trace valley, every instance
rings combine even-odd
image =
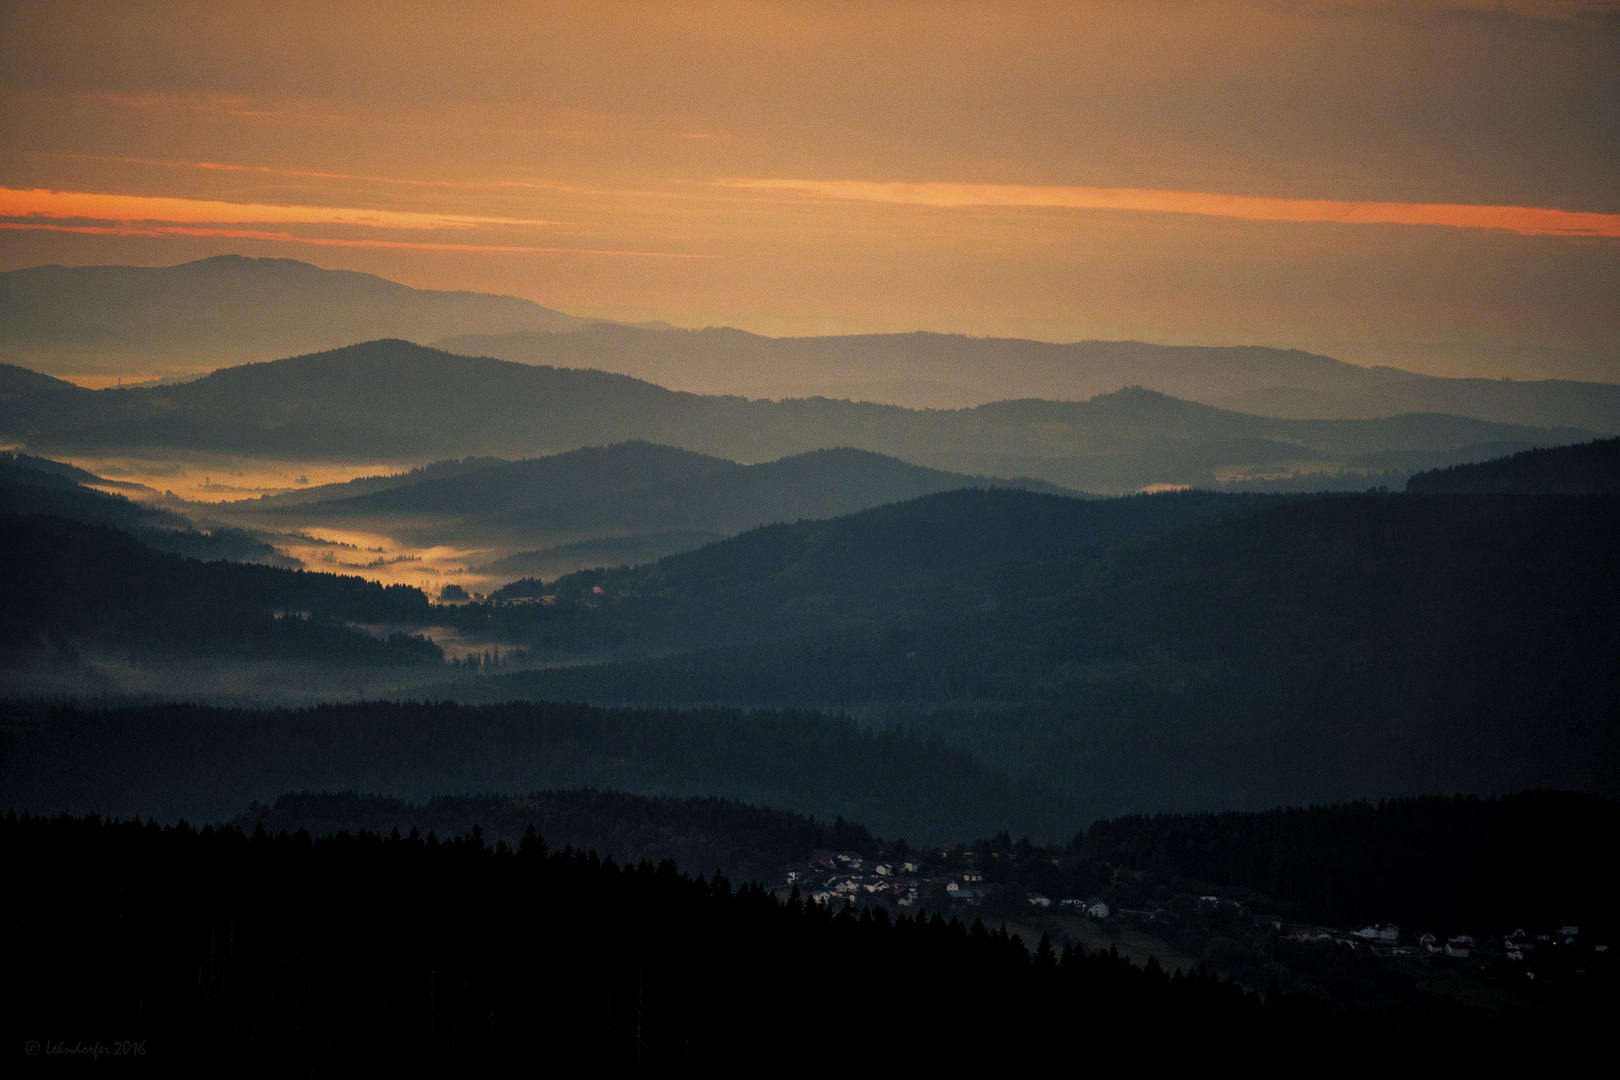
[[[1189,887],[1234,889],[1234,868],[1178,867],[1108,831],[1225,813],[1237,835],[1261,837],[1276,806],[1414,806],[1439,792],[1525,800],[1533,789],[1580,793],[1607,815],[1620,795],[1620,760],[1609,721],[1620,570],[1620,442],[1595,431],[1430,414],[1302,420],[1237,413],[1132,385],[1080,401],[1005,400],[946,410],[842,400],[703,396],[600,371],[517,364],[384,340],[230,369],[180,384],[87,390],[14,367],[3,375],[0,590],[11,600],[0,633],[0,790],[13,805],[348,837],[435,829],[516,843],[544,806],[546,835],[584,837],[630,863],[715,858],[776,888],[775,902],[905,924],[913,908],[1042,937],[1032,957],[1126,956],[1154,971],[1233,980],[1462,1029],[1498,1007],[1552,1008],[1542,996],[1476,994],[1482,980],[1540,972],[1577,1011],[1589,985],[1558,965],[1435,967],[1426,954],[1345,963],[1328,952],[1349,919],[1389,916],[1388,896],[1332,910],[1290,897],[1312,877],[1238,886],[1240,915],[1186,901]],[[834,824],[815,849],[743,853],[744,821],[657,833],[669,800],[708,798]],[[813,869],[840,846],[918,867],[873,878]],[[1489,1003],[1432,1015],[1436,989]],[[1248,903],[1281,919],[1315,918],[1304,930],[1269,931]],[[593,812],[562,810],[571,790],[597,793]],[[1467,926],[1503,918],[1469,896]],[[599,832],[613,798],[629,833]],[[1600,938],[1612,925],[1601,908],[1581,916]],[[469,791],[506,794],[448,809]],[[570,334],[621,334],[599,323]]]
[[[0,917],[9,935],[0,1062],[211,1073],[502,1075],[1097,1072],[1137,1058],[1171,1072],[1576,1074],[1608,1059],[1620,989],[1611,853],[1620,816],[1620,0],[1238,0],[515,3],[5,3],[0,14]]]

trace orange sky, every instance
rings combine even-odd
[[[1069,340],[1092,337],[1305,347],[1350,360],[1451,374],[1620,380],[1620,17],[1616,3],[1375,2],[834,3],[830,2],[430,4],[7,3],[0,5],[0,271],[45,263],[166,265],[224,252],[291,257],[429,287],[513,293],[574,313],[797,334],[925,329]]]

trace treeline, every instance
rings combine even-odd
[[[1565,494],[1620,495],[1620,438],[1609,438],[1576,445],[1526,451],[1484,462],[1465,464],[1418,473],[1407,480],[1406,491],[1419,494],[1493,493],[1500,494]]]
[[[17,1038],[57,1045],[135,1043],[152,1062],[256,1060],[314,1070],[339,1063],[589,1063],[593,1067],[693,1063],[730,1070],[813,1060],[983,1067],[1059,1050],[1085,1031],[1163,1062],[1189,1063],[1233,1055],[1280,1062],[1331,1048],[1335,1058],[1466,1049],[1474,1030],[1414,1031],[1395,1017],[1338,1016],[1275,991],[1267,1001],[1212,976],[1135,969],[1109,952],[1084,954],[934,915],[901,918],[778,901],[755,887],[683,876],[673,863],[623,865],[573,850],[552,851],[538,833],[491,847],[480,837],[278,834],[7,814],[0,822],[0,848],[19,887],[0,900],[8,925],[28,928],[7,957],[13,985],[27,988],[9,1018]]]
[[[289,791],[370,791],[420,803],[441,795],[594,787],[647,795],[718,796],[868,824],[883,835],[933,843],[985,833],[1011,822],[1043,836],[1067,836],[1081,819],[1073,804],[986,766],[972,754],[931,735],[899,728],[865,729],[848,718],[801,711],[614,709],[537,701],[468,706],[448,702],[332,704],[297,710],[246,710],[178,704],[97,708],[12,701],[0,704],[0,805],[40,812],[74,811],[217,822]]]
[[[717,797],[656,797],[595,789],[547,790],[514,796],[439,796],[417,804],[390,797],[349,792],[288,793],[268,805],[256,803],[228,824],[249,833],[262,826],[271,833],[305,831],[316,838],[346,832],[438,834],[447,837],[470,835],[477,827],[486,843],[518,844],[528,829],[537,829],[553,846],[592,851],[623,864],[672,860],[684,867],[720,872],[736,881],[775,882],[791,867],[801,867],[816,848],[872,853],[877,842],[865,826],[837,817],[831,821]]]

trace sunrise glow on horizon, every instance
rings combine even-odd
[[[427,288],[513,294],[571,314],[792,335],[920,330],[1043,339],[1275,345],[1437,374],[1620,379],[1620,6],[1614,3],[1123,0],[1113,5],[931,3],[782,5],[762,0],[604,5],[557,0],[496,10],[408,0],[334,14],[315,5],[229,11],[191,0],[98,9],[97,19],[23,0],[0,10],[0,97],[11,124],[0,162],[0,271],[40,265],[171,265],[219,254],[292,257]]]

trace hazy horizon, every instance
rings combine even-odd
[[[565,3],[473,10],[417,2],[342,13],[296,4],[252,12],[186,2],[125,7],[8,4],[0,16],[0,92],[9,122],[0,167],[0,270],[42,265],[172,265],[223,253],[294,258],[423,287],[517,296],[582,317],[736,328],[773,336],[929,331],[1050,341],[1129,340],[1164,344],[1269,345],[1434,375],[1620,381],[1620,193],[1613,181],[1620,156],[1620,11],[1613,2],[1229,3],[793,5],[741,0],[729,4],[605,6]]]

